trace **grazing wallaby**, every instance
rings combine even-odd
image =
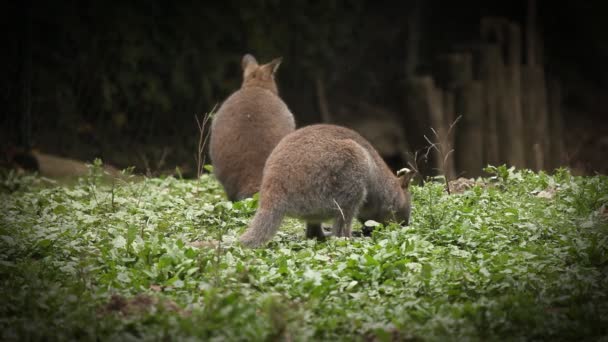
[[[35,172],[44,177],[58,179],[84,176],[90,171],[85,162],[73,159],[40,152],[36,150],[31,150],[21,149],[13,147],[9,147],[5,152],[9,167],[17,170]],[[104,170],[110,177],[121,177],[120,171],[111,165],[106,164],[102,166]]]
[[[285,135],[295,130],[295,121],[293,115],[279,96],[274,76],[281,62],[281,58],[275,59],[267,64],[259,65],[252,55],[247,54],[242,58],[243,78],[241,88],[230,96],[221,106],[215,116],[211,127],[210,154],[214,174],[223,186],[229,200],[239,200],[251,196],[259,191],[265,161],[273,149]]]
[[[414,173],[408,170],[396,177],[369,142],[356,132],[347,128],[333,125],[319,124],[302,128],[286,136],[273,151],[266,162],[260,193],[259,207],[247,231],[239,239],[245,246],[256,247],[268,242],[278,229],[285,215],[304,219],[307,223],[307,237],[324,237],[320,222],[333,218],[333,236],[351,237],[351,224],[354,217],[364,220],[371,219],[382,222],[389,220],[401,221],[408,225],[411,207],[408,185]]]

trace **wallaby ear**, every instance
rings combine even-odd
[[[258,65],[257,61],[253,55],[249,54],[245,54],[242,59],[242,67],[243,71],[247,70],[248,67],[253,66],[258,66]]]
[[[409,188],[409,185],[412,179],[415,175],[416,171],[408,169],[409,168],[404,168],[397,171],[397,176],[399,177],[401,188],[405,190]]]
[[[272,76],[273,75],[277,72],[277,71],[282,61],[282,57],[281,57],[274,59],[265,65],[265,67],[270,68]]]

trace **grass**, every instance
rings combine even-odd
[[[560,169],[554,175],[496,167],[487,169],[493,174],[462,194],[446,195],[442,182],[427,182],[424,187],[412,186],[414,204],[411,226],[378,226],[371,238],[332,239],[324,243],[304,239],[302,222],[289,219],[266,249],[244,250],[236,240],[254,213],[257,204],[255,198],[235,203],[227,202],[216,180],[205,174],[198,181],[165,178],[103,182],[98,165],[87,176],[67,186],[37,177],[3,172],[0,185],[0,340],[282,340],[289,341],[312,340],[587,340],[608,339],[608,177],[575,177]]]

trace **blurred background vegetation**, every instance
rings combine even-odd
[[[387,111],[399,117],[412,151],[423,147],[422,135],[430,135],[429,125],[408,125],[417,118],[404,103],[406,74],[411,57],[411,12],[418,11],[418,41],[415,70],[417,74],[433,73],[437,56],[461,44],[478,39],[480,20],[487,16],[500,16],[525,25],[527,1],[357,1],[341,0],[331,1],[281,0],[248,1],[225,0],[218,2],[186,1],[167,2],[143,1],[97,1],[13,2],[2,4],[4,45],[0,81],[2,111],[0,143],[88,161],[96,157],[121,168],[133,165],[141,172],[170,170],[179,165],[185,173],[194,171],[198,129],[194,118],[209,111],[239,87],[241,79],[240,60],[244,53],[253,53],[262,63],[278,56],[284,57],[278,76],[280,94],[294,114],[299,126],[322,121],[317,81],[321,80],[329,104],[335,113],[346,112],[355,121],[362,111],[381,119]],[[544,40],[543,53],[546,72],[561,81],[563,89],[564,140],[567,154],[564,163],[588,173],[607,171],[608,136],[606,106],[608,43],[607,3],[602,1],[555,2],[538,1],[538,27]]]

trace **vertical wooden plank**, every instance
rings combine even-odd
[[[435,86],[433,79],[428,78],[424,85],[426,94],[428,101],[429,110],[432,127],[435,133],[429,133],[428,138],[433,142],[438,144],[438,148],[434,152],[434,167],[441,173],[448,178],[451,177],[450,171],[445,169],[444,160],[443,156],[447,153],[447,148],[449,148],[447,138],[447,130],[443,108],[443,91]]]
[[[501,117],[498,121],[499,123],[498,140],[505,143],[500,143],[500,154],[506,163],[523,169],[526,165],[524,154],[524,138],[521,99],[521,29],[516,23],[505,23],[504,28],[506,32],[506,64],[504,68],[505,81],[504,94],[502,94],[504,105],[504,110],[500,112]]]
[[[548,91],[549,89],[549,102],[549,128],[550,132],[549,135],[550,139],[549,141],[550,159],[548,167],[551,169],[557,168],[563,165],[564,161],[564,145],[562,107],[562,92],[561,83],[556,79],[552,79],[549,83]]]
[[[434,79],[430,76],[419,76],[410,78],[408,88],[409,108],[416,111],[417,115],[427,117],[429,124],[419,134],[424,135],[434,143],[439,143],[438,147],[440,151],[434,150],[431,161],[432,169],[441,173],[445,173],[446,177],[450,178],[454,176],[453,162],[448,161],[444,166],[444,160],[442,156],[445,156],[453,146],[449,139],[447,132],[449,125],[447,119],[450,115],[446,110],[447,106],[453,106],[453,95],[439,88],[435,84]],[[437,137],[431,132],[431,126],[437,133]]]
[[[441,119],[441,123],[437,123],[435,127],[439,136],[442,149],[442,153],[444,157],[453,149],[454,151],[443,167],[448,175],[451,177],[462,172],[472,173],[472,170],[457,169],[455,161],[459,154],[468,153],[468,149],[463,151],[456,149],[455,142],[455,137],[463,126],[468,124],[461,120],[451,132],[449,127],[453,124],[456,117],[463,114],[458,112],[455,107],[456,98],[460,95],[459,89],[468,86],[474,78],[473,51],[476,47],[467,45],[461,47],[460,51],[445,54],[438,57],[435,67],[435,76],[438,85],[442,88],[443,116]],[[483,129],[482,125],[479,129]]]
[[[421,149],[428,144],[424,139],[424,135],[432,124],[431,121],[431,115],[425,83],[432,82],[431,76],[411,76],[406,79],[405,92],[405,103],[407,116],[403,122],[407,122],[405,129],[410,144],[416,151]],[[424,163],[419,163],[417,167],[422,174],[430,174],[434,172],[432,164]],[[410,162],[414,162],[412,159]]]
[[[536,74],[537,100],[538,119],[536,127],[536,134],[538,138],[538,143],[539,147],[542,152],[542,160],[537,160],[537,170],[546,170],[547,168],[546,162],[550,155],[549,146],[549,133],[548,106],[547,86],[544,65],[540,64],[537,68]]]
[[[537,64],[537,45],[536,41],[537,37],[536,28],[536,11],[537,9],[536,4],[536,0],[527,0],[526,28],[526,64],[532,66]]]
[[[464,177],[476,177],[482,174],[483,160],[483,146],[484,142],[483,127],[483,113],[484,109],[483,92],[483,83],[480,81],[472,81],[466,85],[455,90],[455,106],[457,114],[462,115],[462,119],[456,131],[456,168],[464,173]]]
[[[501,71],[501,60],[500,49],[497,44],[484,44],[481,49],[479,72],[481,81],[482,81],[484,90],[483,95],[483,112],[484,150],[483,165],[497,165],[499,161],[497,122],[497,116],[501,110],[501,106],[499,96],[503,91],[504,87],[503,75]]]
[[[444,90],[442,100],[443,98],[443,107],[444,119],[447,124],[447,143],[445,147],[446,153],[449,153],[449,151],[455,149],[455,137],[455,133],[458,127],[458,123],[450,132],[450,125],[452,125],[456,119],[455,106],[455,99],[453,91],[449,90]],[[450,179],[454,179],[457,175],[455,167],[455,150],[453,154],[452,152],[447,160],[446,167],[447,173]]]
[[[545,162],[546,147],[548,143],[547,133],[548,134],[547,108],[546,101],[547,101],[544,71],[541,66],[531,66],[527,65],[522,68],[522,105],[523,119],[526,124],[526,136],[525,140],[526,146],[534,152],[526,155],[527,163],[530,168],[536,171],[543,169]]]
[[[464,52],[454,52],[441,55],[438,57],[434,66],[434,75],[437,85],[442,88],[452,90],[462,86],[470,82],[473,78],[473,61],[472,54],[468,51]]]

